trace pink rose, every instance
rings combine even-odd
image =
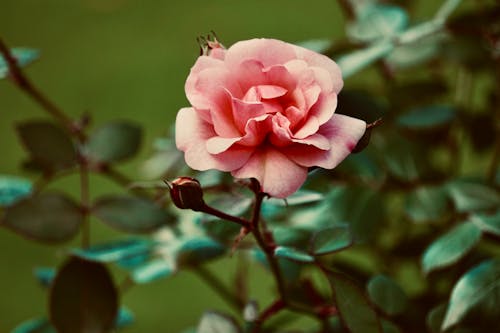
[[[295,192],[305,182],[309,167],[316,166],[329,169],[334,168],[350,153],[364,133],[367,125],[364,121],[343,115],[334,114],[337,103],[337,96],[343,85],[340,69],[334,61],[327,57],[297,46],[273,39],[253,39],[236,43],[228,49],[214,47],[208,55],[200,56],[191,70],[185,85],[186,96],[193,107],[180,109],[176,121],[176,142],[178,149],[184,151],[186,163],[192,168],[198,170],[217,169],[223,171],[230,171],[233,176],[239,178],[256,178],[260,183],[263,191],[274,197],[283,198]]]

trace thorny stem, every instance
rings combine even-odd
[[[249,228],[250,227],[249,223],[250,222],[245,219],[236,216],[230,215],[224,212],[218,210],[210,206],[205,204],[203,208],[200,211],[220,218],[240,225],[243,227]]]
[[[207,269],[201,266],[194,268],[193,272],[195,273],[202,279],[218,294],[230,305],[234,307],[237,311],[241,311],[245,306],[244,302],[233,294],[218,278]]]

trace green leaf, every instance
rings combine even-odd
[[[347,34],[352,40],[360,42],[370,42],[379,39],[390,37],[404,30],[408,24],[408,16],[404,9],[396,6],[379,4],[369,4],[371,5],[364,6],[362,10],[358,11],[356,21],[347,25]]]
[[[99,163],[109,163],[122,161],[132,157],[138,152],[141,143],[142,131],[138,125],[127,121],[115,121],[106,124],[100,127],[93,132],[89,138],[86,148],[87,153],[90,159]]]
[[[226,193],[217,197],[216,199],[209,202],[209,205],[218,209],[230,215],[237,216],[241,216],[247,212],[252,205],[253,200],[247,197],[240,196],[228,193]],[[203,222],[212,221],[220,221],[220,218],[211,215],[203,216]]]
[[[55,329],[52,326],[49,320],[45,318],[37,318],[26,321],[15,327],[11,333],[56,333]]]
[[[130,233],[145,233],[153,231],[165,225],[172,224],[173,218],[167,211],[158,206],[153,202],[148,199],[124,195],[111,196],[101,197],[94,203],[93,212],[99,218],[112,227]]]
[[[324,195],[320,193],[312,191],[306,190],[299,190],[285,199],[281,199],[271,198],[266,201],[267,203],[272,204],[278,206],[285,206],[283,207],[302,205],[314,203],[318,202],[324,199]]]
[[[228,316],[220,314],[216,312],[206,312],[202,317],[200,322],[197,328],[196,333],[239,333],[240,330],[236,323],[234,319]]]
[[[426,250],[422,258],[422,266],[425,273],[428,273],[434,270],[452,265],[468,254],[481,238],[481,230],[470,221],[466,221],[456,226],[433,242]]]
[[[44,287],[50,287],[56,274],[56,270],[53,268],[43,267],[39,267],[34,269],[34,274],[38,282]]]
[[[497,210],[494,214],[478,213],[470,216],[470,221],[473,223],[484,232],[489,233],[500,236],[500,210]]]
[[[314,51],[314,52],[323,54],[326,51],[332,46],[332,40],[328,39],[309,39],[311,40],[307,40],[297,43],[296,45],[300,46],[307,49]]]
[[[328,277],[331,287],[333,291],[336,305],[343,323],[348,330],[352,333],[380,333],[382,332],[380,323],[378,317],[363,293],[353,282],[340,274],[329,272]]]
[[[432,105],[413,109],[400,116],[397,120],[398,125],[402,127],[414,130],[424,130],[438,128],[448,125],[456,118],[457,113],[456,109],[450,106],[442,105]]]
[[[30,195],[33,189],[32,183],[28,180],[22,178],[10,176],[0,175],[0,206],[8,206],[16,202],[21,199],[26,197]]]
[[[407,306],[408,302],[407,296],[398,284],[388,277],[383,275],[377,275],[370,279],[367,285],[368,294],[372,302],[385,313],[390,316],[398,315],[404,312]]]
[[[163,259],[155,259],[137,267],[132,271],[131,277],[133,281],[140,284],[147,283],[172,275],[175,271],[175,267],[169,262]]]
[[[101,264],[72,257],[62,265],[52,285],[49,301],[50,318],[58,333],[69,333],[110,332],[114,326],[118,311],[118,294],[111,277],[105,266]]]
[[[430,311],[428,313],[426,317],[426,324],[429,329],[430,333],[440,333],[441,331],[441,326],[443,321],[446,314],[447,306],[449,306],[445,303],[439,305],[435,307]]]
[[[292,247],[306,250],[308,247],[312,236],[312,232],[310,229],[297,227],[287,226],[275,226],[272,231],[275,242],[279,245],[288,247]]]
[[[61,242],[66,241],[74,237],[78,233],[79,228],[83,221],[83,215],[81,209],[72,199],[61,193],[54,193],[45,192],[34,196],[23,199],[6,209],[3,224],[12,230],[28,238],[44,242]]]
[[[489,209],[500,206],[500,196],[497,191],[479,182],[459,180],[448,183],[448,190],[458,212],[465,212]]]
[[[183,242],[178,249],[176,254],[176,258],[177,264],[181,267],[191,266],[195,266],[199,264],[218,257],[222,255],[226,252],[226,248],[219,243],[207,237],[198,237],[189,239]]]
[[[129,309],[125,307],[121,307],[118,312],[117,316],[115,320],[115,328],[119,329],[130,326],[134,321],[135,319],[133,314]]]
[[[389,54],[394,48],[394,44],[390,41],[384,40],[373,45],[360,50],[354,51],[348,54],[342,56],[337,59],[337,63],[341,69],[343,78],[345,79],[349,77],[382,58]]]
[[[498,319],[500,304],[500,258],[484,261],[464,274],[456,284],[453,289],[444,321],[440,329],[445,330],[458,323],[471,311],[480,305],[485,305],[495,314]]]
[[[121,260],[128,259],[150,253],[152,250],[155,244],[154,242],[142,239],[131,239],[128,240],[95,245],[89,248],[81,249],[73,249],[72,254],[86,260],[108,263],[113,262],[117,262]]]
[[[448,201],[447,192],[443,187],[437,186],[423,186],[418,188],[406,196],[405,205],[405,212],[414,222],[419,223],[439,220],[447,211]]]
[[[39,58],[39,51],[34,49],[26,48],[14,48],[10,50],[12,55],[17,61],[17,65],[21,67],[25,66],[31,63],[35,60]],[[2,55],[0,53],[0,79],[7,77],[9,70],[8,65]]]
[[[383,333],[401,333],[401,330],[393,323],[387,320],[383,319],[381,321],[382,329]]]
[[[316,256],[328,254],[339,251],[348,247],[352,245],[353,239],[350,230],[348,226],[336,226],[328,228],[317,231],[311,240],[311,253]]]
[[[49,121],[31,121],[22,123],[17,125],[16,129],[22,143],[30,155],[30,161],[40,168],[44,170],[52,172],[67,169],[76,166],[77,156],[75,147],[70,137],[67,132],[57,125]]]
[[[298,262],[305,263],[309,263],[314,262],[314,257],[313,257],[305,252],[290,247],[282,246],[277,246],[274,251],[274,256],[280,258],[289,259]]]

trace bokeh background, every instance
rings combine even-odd
[[[122,170],[134,179],[141,179],[140,164],[152,152],[151,144],[155,138],[169,134],[178,109],[188,104],[183,91],[185,79],[198,54],[196,36],[215,30],[224,44],[229,45],[239,40],[257,37],[271,37],[293,42],[319,38],[338,38],[344,35],[342,14],[336,0],[254,0],[250,1],[216,0],[161,1],[155,0],[0,0],[0,36],[11,46],[32,47],[41,50],[41,58],[27,69],[27,73],[40,88],[65,111],[75,118],[85,112],[92,113],[94,125],[113,119],[131,119],[141,124],[145,130],[145,137],[139,158],[125,165]],[[22,320],[46,314],[46,292],[36,284],[31,273],[36,266],[56,266],[72,243],[57,247],[30,242],[4,229],[0,229],[0,332],[8,332]],[[122,302],[136,314],[137,321],[127,332],[176,332],[195,323],[206,308],[226,308],[211,290],[188,271],[173,278],[134,288],[126,293]],[[29,118],[48,118],[26,95],[4,80],[0,84],[0,174],[17,175],[34,179],[33,175],[24,172],[20,167],[25,155],[17,141],[14,125]],[[271,291],[262,271],[251,269],[254,296],[265,301]],[[430,16],[439,4],[432,1],[414,1],[412,18],[417,20]],[[94,224],[92,237],[93,241],[124,237],[100,224]],[[105,180],[93,177],[91,190],[93,195],[121,190]],[[230,257],[210,266],[211,271],[228,278],[234,267]],[[76,196],[76,180],[70,177],[54,184]],[[369,85],[375,83],[360,75],[345,83],[349,85]]]

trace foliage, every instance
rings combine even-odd
[[[234,310],[231,315],[210,309],[189,332],[285,332],[291,327],[297,332],[484,332],[492,328],[500,314],[500,201],[499,136],[500,82],[498,6],[478,3],[463,9],[458,0],[447,0],[427,22],[415,23],[409,6],[370,1],[340,1],[346,13],[346,39],[335,41],[313,38],[300,44],[331,57],[340,64],[347,87],[339,94],[337,112],[366,120],[369,129],[350,157],[334,170],[310,169],[306,186],[286,199],[269,198],[259,190],[256,180],[237,181],[219,172],[187,172],[171,138],[157,139],[154,153],[144,162],[142,170],[152,182],[135,184],[116,168],[138,154],[144,131],[132,121],[118,120],[90,128],[88,114],[73,120],[41,94],[20,69],[38,57],[38,50],[15,48],[10,50],[0,39],[0,78],[9,80],[37,101],[52,118],[28,119],[14,128],[28,157],[22,166],[33,174],[29,179],[0,174],[0,225],[34,242],[63,243],[69,248],[60,268],[37,268],[34,273],[40,285],[49,290],[48,314],[19,324],[12,332],[111,332],[133,323],[134,315],[120,304],[120,296],[131,286],[168,278],[186,269],[202,277]],[[248,284],[244,269],[250,261],[261,263],[275,285],[274,299],[267,307],[243,292]],[[243,262],[237,275],[239,291],[228,287],[205,265],[228,255]],[[108,193],[91,198],[90,177],[104,176],[123,187],[123,193]],[[96,243],[90,239],[91,223],[102,223],[124,234],[122,239]],[[79,199],[48,187],[54,180],[74,174],[79,175]],[[364,75],[377,75],[384,84],[350,88],[349,80],[364,79]],[[287,325],[290,312],[295,317],[308,316],[317,323],[306,327]],[[490,81],[473,97],[466,82]],[[191,187],[188,191],[183,181],[170,181],[186,173]],[[477,165],[466,165],[464,155],[482,161]],[[194,192],[196,207],[186,206]],[[78,235],[82,243],[68,243]],[[200,40],[205,43],[214,42],[210,36]],[[124,275],[126,280],[119,284],[114,281]]]

